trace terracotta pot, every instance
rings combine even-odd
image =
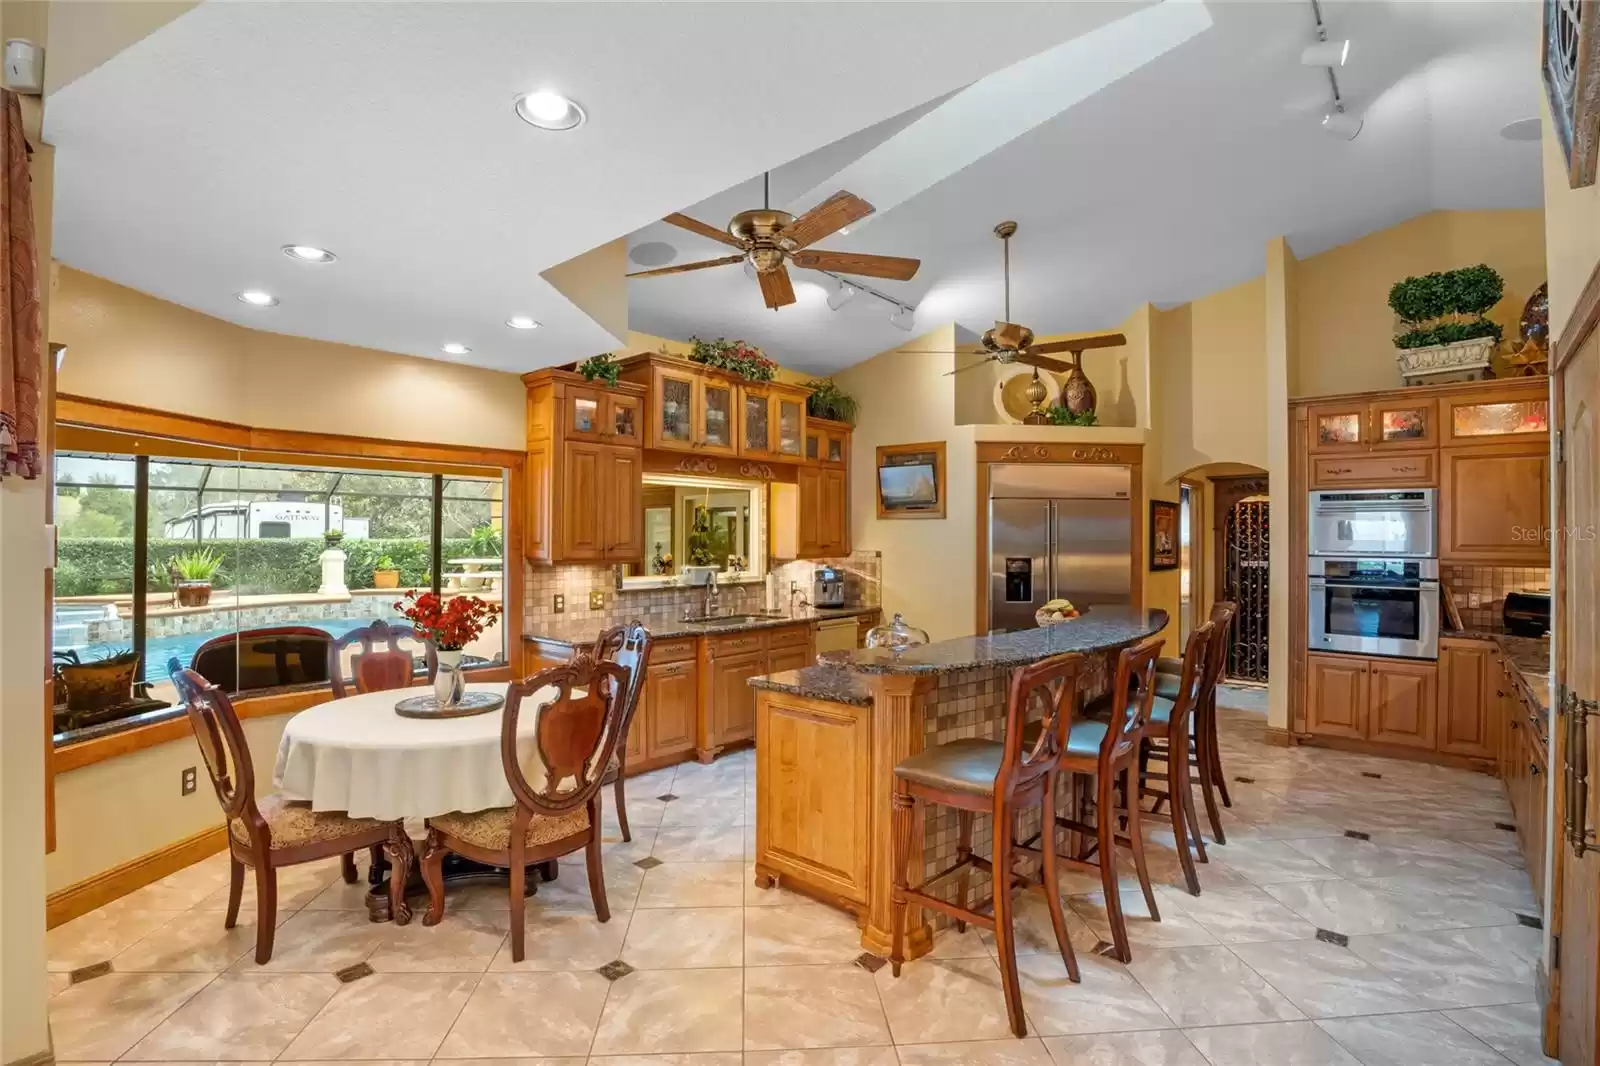
[[[396,570],[374,569],[373,574],[373,587],[379,589],[397,589],[399,585],[400,571]]]
[[[211,597],[212,587],[209,582],[180,581],[175,588],[178,605],[188,607],[202,607],[207,605]]]
[[[139,656],[129,653],[112,659],[82,664],[63,664],[58,667],[58,677],[66,692],[66,705],[69,711],[94,711],[118,706],[130,702],[133,682],[139,666]]]

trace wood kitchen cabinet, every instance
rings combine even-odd
[[[805,462],[841,466],[848,464],[852,429],[847,423],[811,418],[807,420],[805,450]]]
[[[707,761],[722,747],[753,739],[755,732],[755,691],[747,682],[752,677],[812,665],[812,625],[805,624],[702,638],[701,740],[698,746],[700,760]]]
[[[747,680],[767,673],[767,653],[760,648],[752,651],[729,654],[715,660],[712,672],[711,740],[716,748],[753,738],[755,695]]]
[[[1372,659],[1369,666],[1366,739],[1376,743],[1415,748],[1434,751],[1437,720],[1437,668],[1435,664],[1400,660]]]
[[[1438,751],[1484,758],[1494,758],[1498,747],[1493,729],[1500,712],[1500,666],[1493,645],[1479,641],[1441,638],[1438,664],[1437,709]]]
[[[837,557],[848,554],[850,550],[848,514],[848,471],[824,466],[802,466],[797,472],[799,503],[799,553],[800,557],[819,558]]]
[[[1443,395],[1438,400],[1441,428],[1441,443],[1446,447],[1508,441],[1525,442],[1548,441],[1549,431],[1548,382],[1543,378],[1496,382],[1494,387]]]
[[[695,744],[698,696],[697,665],[693,657],[683,661],[659,663],[653,661],[647,670],[645,687],[641,697],[642,705],[635,720],[643,719],[647,722],[646,756],[652,760],[671,761],[671,757],[693,750]]]
[[[620,379],[647,388],[649,399],[643,441],[648,448],[731,456],[740,453],[738,435],[740,388],[737,378],[701,365],[666,356],[650,355],[625,360]]]
[[[1438,452],[1401,453],[1373,453],[1367,454],[1311,457],[1311,487],[1319,489],[1344,488],[1371,488],[1390,487],[1397,488],[1430,487],[1437,484]]]
[[[1307,729],[1311,734],[1364,740],[1366,734],[1368,688],[1368,672],[1366,659],[1338,655],[1308,654],[1307,659]]]
[[[624,384],[612,389],[568,371],[546,370],[523,376],[527,388],[528,442],[525,554],[535,563],[615,563],[643,561],[641,414],[645,391],[641,386]]]
[[[739,455],[753,458],[771,458],[798,461],[803,457],[805,430],[805,388],[774,383],[757,385],[748,383],[739,386],[740,402]]]
[[[1369,401],[1354,397],[1311,406],[1307,409],[1309,428],[1308,450],[1314,454],[1349,454],[1437,447],[1439,439],[1436,404],[1433,398],[1396,395]]]
[[[1440,528],[1440,561],[1486,564],[1549,566],[1550,546],[1543,536],[1549,525],[1550,459],[1547,440],[1496,443],[1442,449]]]

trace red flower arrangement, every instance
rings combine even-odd
[[[395,609],[411,622],[417,637],[432,641],[439,650],[462,650],[492,625],[503,610],[498,605],[487,602],[476,596],[457,596],[445,603],[437,593],[431,591],[418,595],[414,589],[405,593],[405,599],[394,603]]]

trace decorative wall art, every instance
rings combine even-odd
[[[1149,570],[1154,571],[1163,571],[1177,568],[1179,564],[1179,506],[1176,502],[1163,500],[1150,500],[1149,542]]]

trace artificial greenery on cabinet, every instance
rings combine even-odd
[[[726,371],[753,382],[768,382],[774,379],[778,364],[764,354],[762,350],[741,340],[728,340],[720,337],[713,341],[706,341],[696,337],[690,337],[691,351],[688,358],[692,361],[720,370]]]
[[[1395,346],[1403,350],[1484,338],[1499,342],[1503,327],[1484,316],[1503,297],[1504,285],[1501,275],[1485,263],[1449,271],[1405,278],[1392,286],[1388,299],[1389,306],[1406,327],[1393,338]]]
[[[831,378],[811,380],[806,386],[810,391],[807,401],[807,413],[810,417],[842,422],[853,425],[857,414],[857,402],[854,397],[840,389]]]

